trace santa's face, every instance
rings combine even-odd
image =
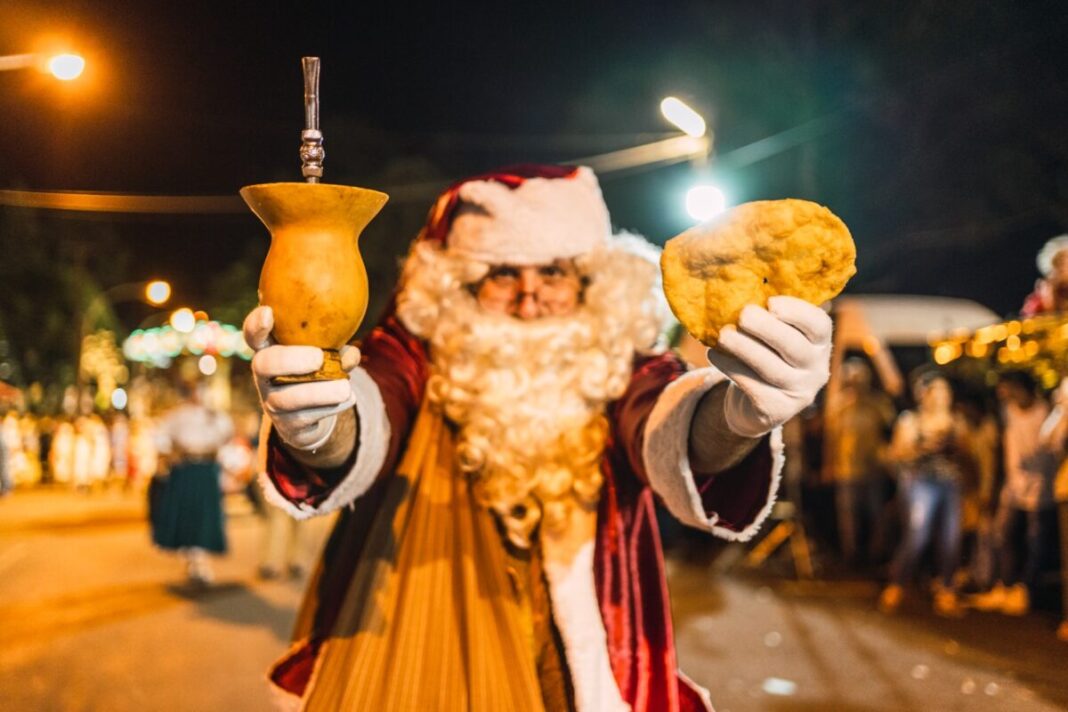
[[[582,280],[573,261],[560,259],[548,265],[532,266],[520,266],[500,265],[492,266],[486,276],[476,284],[474,291],[480,307],[488,313],[513,316],[525,320],[551,316],[571,316],[581,303]]]

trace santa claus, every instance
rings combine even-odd
[[[682,522],[734,541],[751,537],[772,506],[782,463],[779,426],[809,403],[827,378],[832,323],[820,308],[788,297],[772,298],[768,308],[746,307],[738,328],[724,331],[707,367],[689,371],[661,340],[669,319],[660,282],[656,248],[635,235],[614,234],[596,178],[587,168],[524,166],[463,180],[441,195],[407,258],[392,307],[365,340],[342,353],[349,380],[277,386],[272,377],[314,371],[323,361],[319,348],[273,344],[271,309],[259,306],[244,323],[257,385],[270,424],[264,485],[269,499],[299,518],[341,511],[303,605],[290,652],[271,670],[271,679],[296,707],[312,710],[710,710],[708,695],[678,671],[655,507],[657,499]]]

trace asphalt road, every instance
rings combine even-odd
[[[287,645],[288,632],[302,588],[301,581],[260,581],[255,578],[261,523],[252,514],[239,514],[228,521],[231,554],[215,563],[220,583],[207,593],[196,594],[183,584],[180,562],[150,547],[138,499],[112,493],[80,498],[64,493],[18,493],[0,502],[0,710],[124,711],[238,711],[272,709],[271,695],[264,681],[264,669]],[[1054,640],[1052,618],[1009,619],[973,614],[962,620],[937,619],[915,604],[889,620],[873,611],[874,586],[863,583],[808,584],[724,574],[704,558],[673,559],[670,568],[681,668],[710,690],[718,711],[823,712],[998,710],[1032,712],[1068,709],[1068,646]],[[319,542],[328,522],[311,523]]]

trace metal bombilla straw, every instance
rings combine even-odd
[[[320,57],[302,57],[302,64],[304,83],[304,97],[305,127],[301,134],[302,141],[300,149],[300,155],[302,163],[302,173],[308,183],[318,183],[323,176],[323,161],[325,157],[325,151],[323,147],[323,136],[319,126],[319,91]]]

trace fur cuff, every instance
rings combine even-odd
[[[366,492],[376,480],[386,459],[391,433],[384,402],[377,384],[364,369],[357,367],[350,374],[349,379],[355,398],[355,405],[359,421],[356,459],[350,470],[324,501],[317,506],[292,502],[279,493],[265,472],[261,472],[260,479],[267,501],[283,509],[296,519],[304,519],[332,512],[349,504]],[[267,443],[265,434],[260,443]]]
[[[650,484],[671,513],[683,523],[731,541],[746,541],[756,533],[773,506],[783,464],[781,428],[774,429],[770,434],[772,457],[771,485],[766,502],[755,518],[739,531],[718,525],[719,515],[714,512],[706,512],[689,462],[688,451],[689,432],[694,412],[702,396],[726,378],[719,370],[709,367],[688,372],[670,383],[660,395],[647,421],[643,457]]]

